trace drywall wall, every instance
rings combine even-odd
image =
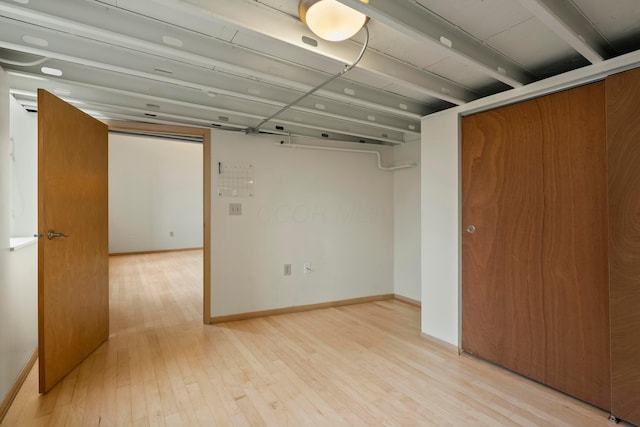
[[[421,187],[422,251],[422,332],[428,335],[457,346],[459,345],[459,172],[458,112],[449,110],[424,118],[422,124],[423,133],[421,159],[422,168]]]
[[[203,155],[202,144],[158,138],[110,133],[109,139],[109,253],[121,253],[178,249],[202,247],[203,177]]]
[[[420,141],[415,141],[396,146],[393,150],[395,164],[416,163],[418,167],[398,170],[394,172],[394,293],[406,297],[417,301],[421,301],[421,222],[420,213],[421,209],[420,176],[420,160],[421,145]]]
[[[12,237],[20,237],[33,236],[37,231],[37,129],[37,114],[26,112],[14,98],[10,96],[10,115],[11,119],[10,138],[11,177],[10,182],[11,201],[10,214],[10,233]]]
[[[283,138],[268,136],[248,136],[241,133],[212,131],[212,316],[218,316],[393,293],[393,173],[378,170],[375,155],[368,154],[319,151],[275,146]],[[221,197],[217,195],[220,181],[218,162],[227,167],[254,165],[254,197]],[[229,216],[229,203],[242,203],[242,216]],[[389,147],[381,147],[387,164],[392,161]],[[294,142],[326,144],[331,142],[302,139]],[[292,264],[292,275],[284,276],[284,264]],[[303,274],[304,262],[311,263],[311,274]],[[339,144],[343,147],[363,148],[357,144]]]
[[[10,106],[7,78],[5,73],[0,67],[0,402],[4,401],[20,373],[37,347],[37,243],[14,252],[9,251],[10,223],[10,191],[11,177],[10,132],[17,139],[24,141],[33,136],[31,130],[14,126],[13,118],[18,123],[24,123],[24,119],[16,116],[29,114],[21,110],[13,111]]]

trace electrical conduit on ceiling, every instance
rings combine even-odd
[[[295,100],[286,105],[270,116],[261,121],[257,126],[248,128],[244,132],[248,134],[257,134],[262,126],[304,99],[353,69],[361,60],[368,46],[369,40],[369,33],[368,28],[364,25],[365,35],[365,41],[359,54],[355,61],[349,65],[346,65],[344,69],[319,85],[311,89]]]
[[[377,157],[377,163],[378,169],[385,171],[393,171],[401,169],[418,167],[416,163],[407,163],[394,166],[386,167],[382,165],[381,156],[380,152],[373,150],[365,150],[355,149],[336,147],[300,144],[292,143],[285,143],[282,140],[280,143],[276,143],[277,146],[283,147],[307,149],[330,151],[348,152],[357,153],[375,154]]]

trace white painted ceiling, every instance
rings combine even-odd
[[[366,38],[364,29],[349,41],[336,43],[319,40],[298,20],[296,0],[0,0],[0,66],[9,72],[12,93],[27,109],[36,109],[36,88],[45,88],[100,119],[115,119],[245,130],[254,128],[264,119],[339,72],[356,59]],[[260,131],[378,144],[397,144],[419,138],[421,116],[539,80],[640,49],[640,0],[368,0],[339,0],[369,15],[369,46],[358,66],[260,127]],[[42,74],[41,66],[62,70],[60,78]]]

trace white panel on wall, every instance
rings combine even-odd
[[[22,370],[37,347],[37,245],[33,244],[17,251],[9,251],[11,194],[10,190],[11,178],[10,133],[19,141],[29,140],[33,130],[21,126],[29,122],[28,113],[21,109],[14,111],[11,106],[6,73],[0,67],[0,338],[0,402],[4,401]],[[32,219],[34,213],[25,211]]]
[[[11,118],[10,139],[11,188],[10,231],[12,237],[25,237],[32,236],[37,233],[37,142],[37,114],[26,112],[14,98],[10,96],[10,114]]]
[[[117,134],[109,134],[109,253],[121,253],[166,250],[202,247],[203,214],[203,155],[202,144],[167,139]]]
[[[457,111],[450,110],[426,117],[422,120],[422,129],[426,131],[422,135],[422,162],[421,193],[422,213],[422,332],[426,334],[456,346],[459,345],[459,160],[459,120]]]
[[[420,166],[415,168],[401,169],[394,172],[394,286],[396,294],[415,300],[421,301],[421,223],[420,212],[421,208],[420,197]],[[419,140],[394,147],[394,158],[395,164],[412,163],[420,164],[420,158],[421,144]]]
[[[218,188],[217,162],[254,164],[255,196],[228,198],[212,195],[212,315],[217,316],[393,293],[393,173],[378,170],[375,156],[365,154],[308,150],[275,146],[280,138],[265,136],[249,136],[234,132],[212,131],[212,188]],[[229,215],[229,203],[241,203],[242,215]],[[292,264],[292,275],[284,276],[284,264]],[[311,262],[311,273],[304,274],[303,265]],[[362,148],[357,144],[348,144],[352,148]],[[388,155],[390,148],[380,147]],[[328,144],[326,140],[314,143]]]

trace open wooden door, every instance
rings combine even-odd
[[[38,92],[38,227],[41,234],[38,251],[38,270],[39,389],[41,393],[47,392],[68,373],[109,337],[108,254],[108,127],[40,88]]]

